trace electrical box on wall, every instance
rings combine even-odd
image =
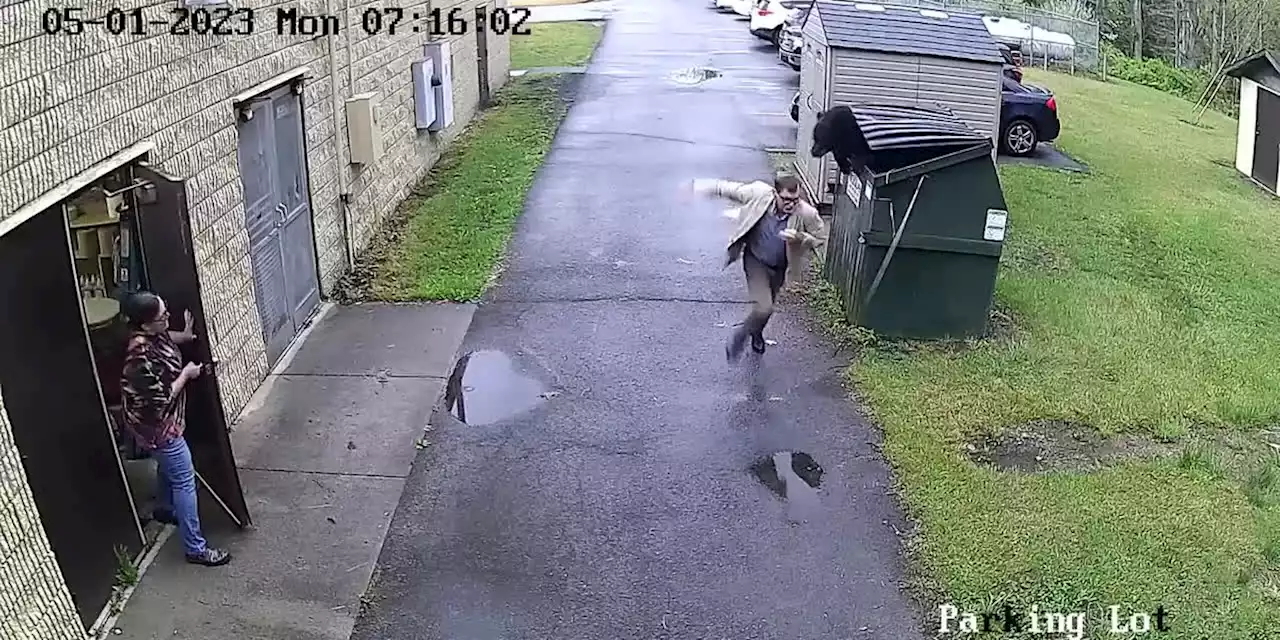
[[[453,108],[453,93],[451,55],[450,41],[444,40],[430,42],[425,45],[427,58],[432,62],[434,70],[433,90],[435,101],[435,110],[436,118],[428,130],[437,131],[447,128],[452,124],[454,119]]]
[[[417,129],[430,129],[437,118],[436,100],[434,86],[434,61],[428,58],[422,61],[412,63],[411,67],[416,125]]]
[[[383,142],[375,93],[364,93],[353,96],[346,101],[346,119],[351,162],[355,164],[371,164],[381,156],[383,151]]]

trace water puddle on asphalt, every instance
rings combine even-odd
[[[823,469],[810,455],[802,452],[779,452],[755,462],[751,470],[761,482],[788,502],[788,519],[792,524],[808,521],[816,512],[819,506],[818,488],[821,484]]]
[[[718,70],[705,67],[693,67],[678,70],[668,75],[668,79],[680,84],[689,85],[693,85],[701,83],[714,78],[720,77],[723,74]]]
[[[444,399],[446,410],[460,421],[473,426],[482,426],[496,423],[532,409],[553,395],[538,381],[521,373],[510,356],[500,351],[492,350],[478,350],[467,353],[460,358],[448,380]]]

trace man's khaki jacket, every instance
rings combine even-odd
[[[745,183],[723,180],[697,180],[695,186],[696,191],[730,200],[740,205],[737,223],[729,239],[725,267],[730,265],[741,258],[744,238],[761,218],[770,210],[775,201],[776,192],[771,184],[761,181]],[[787,243],[787,282],[797,282],[804,273],[809,257],[828,240],[828,236],[825,224],[814,207],[801,199],[787,221],[787,228],[796,231],[796,239]]]

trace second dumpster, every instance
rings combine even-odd
[[[852,109],[872,153],[864,170],[843,176],[843,187],[836,196],[823,276],[839,290],[849,321],[889,337],[932,339],[973,337],[984,333],[991,307],[1008,214],[993,155],[993,139],[969,127],[949,113],[920,108],[867,105]]]

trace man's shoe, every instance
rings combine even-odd
[[[767,345],[765,340],[762,335],[756,335],[751,337],[751,347],[754,352],[758,354],[764,354],[766,351]]]

